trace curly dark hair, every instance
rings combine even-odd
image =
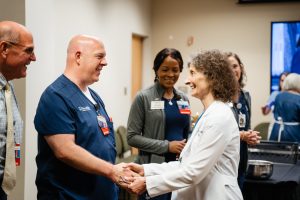
[[[181,54],[177,49],[171,48],[165,48],[158,52],[154,60],[153,70],[155,71],[155,80],[153,81],[157,81],[157,72],[159,68],[165,59],[166,57],[170,56],[178,62],[180,71],[181,73],[183,69],[183,60]]]
[[[223,53],[218,50],[213,50],[209,51],[204,51],[198,54],[192,59],[191,63],[195,67],[197,71],[202,72],[206,77],[209,85],[211,89],[213,95],[215,99],[226,103],[232,101],[237,96],[238,92],[238,82],[237,82],[234,74],[227,61],[227,57]]]

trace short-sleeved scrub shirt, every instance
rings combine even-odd
[[[76,85],[63,75],[56,79],[43,93],[39,102],[34,121],[35,127],[38,133],[38,153],[36,160],[38,170],[36,180],[39,200],[49,199],[58,200],[66,199],[87,200],[96,200],[100,199],[111,200],[117,200],[118,196],[118,188],[112,181],[105,177],[93,174],[83,172],[58,160],[44,138],[44,136],[59,134],[75,134],[75,143],[95,156],[111,163],[114,163],[116,154],[114,137],[113,124],[105,109],[104,105],[101,99],[94,91],[89,88],[91,95],[98,105],[94,105],[81,91]],[[105,136],[99,125],[97,117],[100,113],[105,118],[109,128],[109,134]]]

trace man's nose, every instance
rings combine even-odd
[[[36,57],[34,51],[30,56],[31,61],[36,61]]]
[[[103,58],[101,61],[101,65],[103,66],[107,66],[107,62],[106,58]]]

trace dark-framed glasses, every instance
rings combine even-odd
[[[10,41],[4,41],[7,43],[12,46],[21,47],[21,48],[25,48],[24,51],[25,53],[32,56],[33,54],[34,56],[34,49],[33,47],[29,47],[21,44]]]

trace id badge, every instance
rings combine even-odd
[[[101,116],[103,115],[98,115],[97,118],[98,124],[102,131],[104,135],[108,135],[109,133],[109,128],[107,123],[105,117]]]
[[[246,124],[246,118],[245,114],[240,113],[238,116],[239,127],[241,128],[245,128]]]
[[[181,114],[189,114],[187,115],[191,114],[190,106],[188,102],[189,101],[185,101],[182,100],[178,101],[177,100],[177,105],[179,110]]]
[[[15,160],[16,166],[20,166],[21,157],[20,148],[20,144],[15,144]]]
[[[164,109],[164,101],[160,101],[156,100],[158,101],[151,101],[151,110]]]

